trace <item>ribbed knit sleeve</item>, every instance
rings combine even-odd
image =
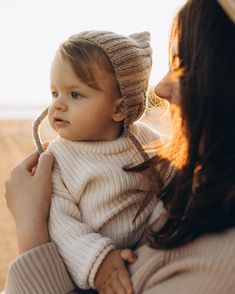
[[[82,222],[81,214],[76,204],[73,200],[72,196],[70,196],[59,173],[60,173],[59,169],[55,166],[53,175],[56,179],[54,191],[51,203],[49,226],[49,229],[51,240],[56,243],[58,250],[62,257],[73,280],[77,286],[83,289],[94,288],[94,281],[96,273],[103,260],[110,251],[114,249],[113,241],[109,238],[106,238],[99,234],[94,232],[94,230],[88,225]]]
[[[75,287],[70,278],[63,262],[61,258],[58,253],[56,246],[52,243],[47,243],[31,250],[21,255],[13,261],[9,268],[8,277],[4,294],[42,294],[40,293],[49,294],[61,294],[68,293],[74,289]]]
[[[129,267],[135,292],[135,294],[157,294],[155,293],[168,294],[176,293],[185,294],[235,294],[235,281],[234,277],[235,269],[235,228],[216,234],[205,235],[195,240],[184,246],[178,248],[167,250],[160,250],[152,249],[146,245],[140,247],[136,252],[138,257],[136,262]],[[5,294],[63,294],[69,293],[74,290],[74,286],[58,253],[56,246],[52,242],[35,248],[25,253],[14,260],[9,269],[7,282],[5,290]],[[81,293],[79,290],[71,293]]]

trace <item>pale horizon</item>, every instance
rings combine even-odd
[[[0,74],[0,82],[1,86],[0,97],[0,119],[5,109],[15,107],[25,108],[43,106],[50,103],[49,80],[50,65],[54,54],[59,44],[71,35],[86,30],[109,30],[126,35],[136,32],[146,30],[151,32],[151,42],[153,49],[153,67],[150,80],[151,85],[155,84],[163,76],[167,69],[168,63],[168,54],[167,50],[170,26],[177,11],[186,0],[165,0],[164,2],[159,0],[135,0],[112,2],[105,0],[94,1],[90,0],[85,1],[71,0],[45,0],[37,1],[24,0],[20,1],[14,0],[0,1],[0,12],[1,22],[0,31],[1,35],[0,62],[1,69]]]

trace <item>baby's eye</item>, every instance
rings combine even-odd
[[[81,97],[81,94],[77,91],[72,91],[71,93],[71,97],[75,99],[77,99]]]
[[[58,96],[58,92],[54,91],[52,91],[51,94],[53,98],[59,97]]]

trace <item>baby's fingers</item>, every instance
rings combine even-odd
[[[134,292],[132,282],[130,278],[129,274],[127,270],[121,270],[123,271],[118,271],[118,278],[120,282],[122,285],[122,286],[125,290],[124,294],[134,294]],[[118,291],[117,293],[119,293]]]
[[[113,287],[109,286],[104,290],[106,291],[102,294],[115,294],[115,291],[111,288]]]
[[[121,257],[125,262],[132,263],[136,261],[137,257],[133,250],[129,249],[124,249],[120,251],[120,255]]]
[[[108,285],[108,287],[107,285],[104,289],[103,287],[102,290],[97,289],[99,294],[115,294],[116,293],[112,288],[112,287]]]
[[[111,285],[110,286],[109,288],[108,286],[106,292],[106,294],[108,294],[109,292],[107,290],[109,290],[111,294],[112,292],[110,291],[112,290],[113,292],[113,293],[118,294],[126,294],[128,293],[124,287],[123,286],[120,280],[119,281],[119,277],[117,275],[116,279],[113,280]]]

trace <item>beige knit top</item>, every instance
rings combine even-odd
[[[123,171],[123,166],[141,163],[143,159],[132,142],[127,136],[123,135],[114,141],[85,142],[70,141],[58,138],[47,148],[54,154],[56,161],[53,171],[53,194],[50,211],[49,228],[51,240],[56,243],[58,249],[74,281],[78,287],[85,289],[94,287],[94,280],[98,269],[103,260],[112,249],[133,248],[142,236],[150,216],[157,203],[156,197],[152,197],[145,208],[141,210],[137,218],[133,221],[144,200],[146,195],[150,189],[150,183],[148,177],[142,173]],[[143,124],[139,123],[134,125],[132,131],[142,144],[146,145],[161,137]],[[161,206],[156,215],[161,213]]]
[[[235,228],[217,234],[205,235],[186,245],[172,250],[154,250],[145,245],[137,249],[138,259],[130,269],[135,290],[135,294],[224,294],[235,294]],[[58,253],[57,249],[54,243],[48,243],[31,250],[20,256],[14,260],[10,267],[6,287],[5,294],[30,294],[35,293],[52,294],[81,293],[80,290],[71,292],[75,288]]]

